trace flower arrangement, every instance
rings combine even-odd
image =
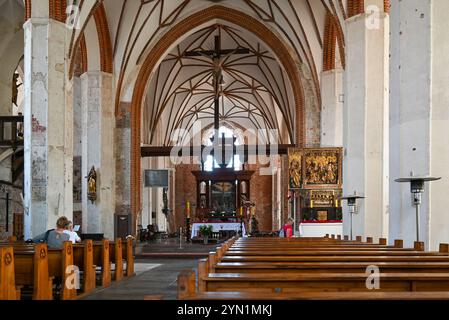
[[[212,225],[203,225],[199,227],[199,233],[205,237],[208,237],[212,235],[213,227]]]

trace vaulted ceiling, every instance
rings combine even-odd
[[[121,101],[131,101],[137,77],[149,54],[159,40],[182,21],[192,15],[215,5],[237,10],[262,23],[279,38],[294,59],[301,76],[301,87],[305,112],[319,112],[320,100],[320,75],[321,71],[344,65],[344,54],[343,21],[348,15],[347,0],[144,0],[140,1],[128,0],[79,0],[81,4],[81,28],[75,31],[71,40],[72,48],[70,53],[73,61],[79,47],[84,44],[87,48],[86,70],[112,70],[116,77],[116,112]],[[316,127],[319,123],[297,123],[298,101],[293,98],[292,84],[280,59],[263,39],[246,29],[222,18],[197,27],[192,28],[171,42],[153,70],[144,91],[141,142],[155,144],[169,144],[171,131],[176,128],[190,128],[194,120],[200,120],[207,126],[213,122],[213,94],[211,68],[211,61],[205,57],[185,58],[182,51],[199,48],[212,49],[214,35],[221,32],[223,48],[246,47],[250,49],[250,54],[242,56],[230,56],[225,60],[224,67],[225,82],[221,102],[221,120],[244,128],[281,129],[280,140],[285,143],[294,142],[296,132],[300,126]],[[109,40],[101,37],[108,32]],[[318,107],[309,105],[312,100]],[[159,131],[156,139],[155,130]]]
[[[215,24],[196,32],[174,47],[158,67],[155,76],[151,79],[144,111],[148,130],[145,135],[149,142],[153,141],[155,125],[161,120],[167,124],[163,129],[163,144],[170,144],[171,133],[177,128],[184,128],[189,132],[196,121],[200,121],[203,128],[209,127],[214,122],[214,111],[213,60],[207,56],[186,57],[185,52],[192,50],[214,50],[214,37],[220,35],[222,49],[249,48],[249,54],[230,54],[222,58],[223,82],[221,87],[220,110],[220,121],[229,125],[239,125],[243,128],[270,129],[278,129],[283,125],[290,129],[293,123],[294,105],[290,86],[279,63],[263,42],[247,33],[233,26],[219,24]]]

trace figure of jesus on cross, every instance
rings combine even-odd
[[[222,93],[221,86],[223,83],[223,72],[224,64],[228,57],[234,54],[249,54],[251,50],[239,47],[235,49],[221,49],[221,36],[219,35],[214,37],[214,50],[202,51],[188,51],[183,54],[187,57],[194,57],[203,56],[212,60],[212,70],[214,94],[214,128],[215,132],[214,137],[217,138],[213,140],[216,148],[218,148],[219,144],[218,134],[220,125],[220,97]],[[226,168],[228,165],[225,160],[225,139],[223,135],[222,142],[221,152],[214,152],[214,157],[221,168]],[[234,153],[234,145],[235,139],[233,139],[232,153]]]
[[[217,133],[219,129],[220,110],[219,105],[219,99],[221,94],[221,90],[220,85],[223,84],[223,65],[226,60],[230,56],[234,54],[249,54],[250,50],[246,48],[239,47],[235,49],[221,49],[221,39],[220,35],[215,36],[215,45],[214,50],[202,51],[188,51],[183,54],[187,57],[204,56],[208,58],[212,59],[212,73],[213,77],[214,97],[214,128]]]

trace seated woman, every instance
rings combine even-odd
[[[289,238],[293,237],[293,230],[294,220],[290,218],[289,218],[287,222],[283,227],[282,229],[283,231],[284,237]]]
[[[51,229],[40,235],[31,240],[35,243],[47,243],[49,249],[62,249],[64,242],[65,242],[70,240],[70,236],[64,232],[69,222],[69,220],[65,217],[60,217],[56,223],[56,229]]]
[[[66,227],[66,230],[64,230],[64,233],[69,235],[70,237],[69,241],[70,241],[74,244],[81,242],[81,238],[78,235],[73,229],[73,223],[70,221],[69,221]]]

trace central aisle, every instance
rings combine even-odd
[[[84,298],[84,300],[144,300],[145,295],[163,295],[165,300],[175,300],[177,297],[177,277],[180,272],[185,269],[196,269],[198,263],[198,259],[147,259],[143,260],[135,260],[135,266],[136,276],[131,278],[126,278],[118,283],[113,282],[111,286],[107,288],[94,291],[94,293]]]

